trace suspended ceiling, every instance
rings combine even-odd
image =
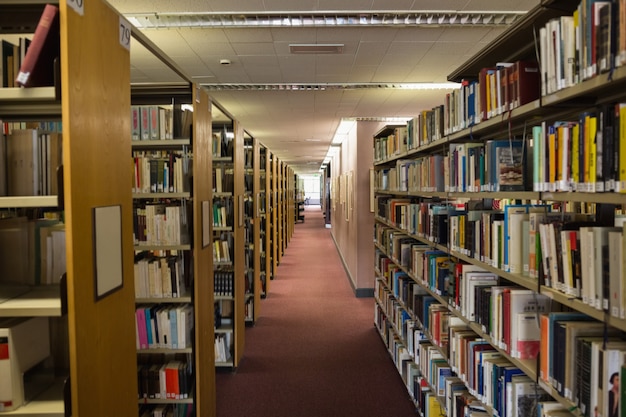
[[[248,133],[257,138],[298,173],[316,173],[326,154],[341,118],[413,117],[421,110],[441,104],[446,90],[415,90],[402,88],[402,83],[444,83],[450,73],[502,33],[510,23],[538,4],[538,0],[343,0],[264,0],[228,1],[108,0],[112,5],[138,27],[142,34],[166,54],[192,81],[207,85],[216,101],[242,123]],[[168,83],[181,81],[181,77],[164,64],[135,40],[131,47],[131,79],[133,83]],[[342,45],[340,54],[316,53],[293,54],[290,49],[293,44],[322,45]]]

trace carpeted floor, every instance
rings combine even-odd
[[[319,206],[306,206],[305,223],[299,223],[277,270],[277,277],[271,282],[269,296],[261,302],[260,318],[255,326],[247,329],[244,357],[236,372],[219,371],[217,375],[217,417],[323,417],[327,416],[356,417],[415,417],[416,413],[405,388],[373,324],[374,311],[372,298],[359,299],[355,297],[328,229],[324,227],[323,217]]]

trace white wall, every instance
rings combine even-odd
[[[374,213],[370,212],[369,196],[370,192],[370,170],[373,166],[373,136],[384,124],[377,122],[358,122],[341,145],[339,153],[331,163],[331,174],[332,178],[338,178],[347,173],[351,173],[353,186],[351,187],[352,209],[347,211],[348,201],[341,205],[338,200],[334,205],[335,209],[332,213],[331,218],[332,227],[331,232],[343,261],[353,287],[357,296],[372,296],[375,281],[374,270],[374,257],[373,236]]]

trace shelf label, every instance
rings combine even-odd
[[[79,15],[83,16],[84,14],[84,0],[67,0],[67,5],[71,8],[75,10]]]
[[[131,25],[124,17],[120,15],[119,18],[119,41],[121,46],[130,51],[131,33]]]

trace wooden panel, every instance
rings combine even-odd
[[[258,243],[261,238],[259,211],[261,210],[259,201],[261,188],[260,173],[260,144],[257,138],[252,139],[253,151],[253,196],[254,200],[253,225],[253,241],[254,246],[253,255],[254,281],[253,285],[254,289],[254,301],[253,318],[256,323],[260,313],[261,296],[262,288],[260,276],[261,267],[260,256],[261,247]]]
[[[69,327],[72,406],[73,416],[131,416],[137,414],[137,385],[135,345],[132,223],[132,209],[131,188],[132,172],[129,156],[131,152],[130,125],[130,52],[119,43],[119,15],[103,1],[84,2],[84,15],[79,15],[65,3],[60,1],[63,145],[67,256]],[[120,205],[122,210],[122,236],[121,247],[124,284],[121,289],[96,302],[94,298],[94,265],[92,219],[92,210],[97,206]]]
[[[276,262],[279,266],[282,257],[283,251],[283,240],[284,218],[284,205],[283,182],[283,162],[277,159],[276,173],[277,171],[277,196],[278,194],[277,203],[278,206],[277,211],[277,241]]]
[[[194,112],[193,119],[193,154],[194,162],[193,166],[194,174],[193,192],[194,256],[194,289],[195,339],[196,403],[196,415],[211,417],[216,415],[215,363],[214,350],[214,304],[213,300],[214,290],[212,248],[210,244],[203,249],[203,203],[208,202],[211,207],[212,179],[212,134],[210,100],[206,90],[194,86],[193,97]],[[212,222],[212,213],[207,220]]]
[[[277,273],[278,259],[279,219],[278,189],[278,160],[275,155],[273,155],[271,164],[272,168],[272,231],[271,235],[272,241],[272,280],[276,277]]]
[[[266,275],[265,280],[265,286],[266,296],[269,295],[272,273],[272,244],[271,246],[272,239],[271,234],[272,226],[272,212],[271,203],[272,199],[271,190],[272,192],[271,183],[272,174],[271,163],[271,154],[270,150],[266,148],[265,153],[265,165],[266,169],[265,182],[265,192],[266,190],[265,207],[266,218],[265,225],[265,249],[266,253],[265,260],[266,263],[265,268]]]
[[[244,132],[241,123],[234,121],[234,183],[235,213],[234,236],[235,245],[234,260],[235,282],[235,306],[234,319],[235,323],[234,342],[234,365],[236,368],[243,355],[245,340],[245,269],[244,225],[242,221],[243,217],[243,209],[242,205],[244,192],[244,167],[245,163],[244,146]]]

